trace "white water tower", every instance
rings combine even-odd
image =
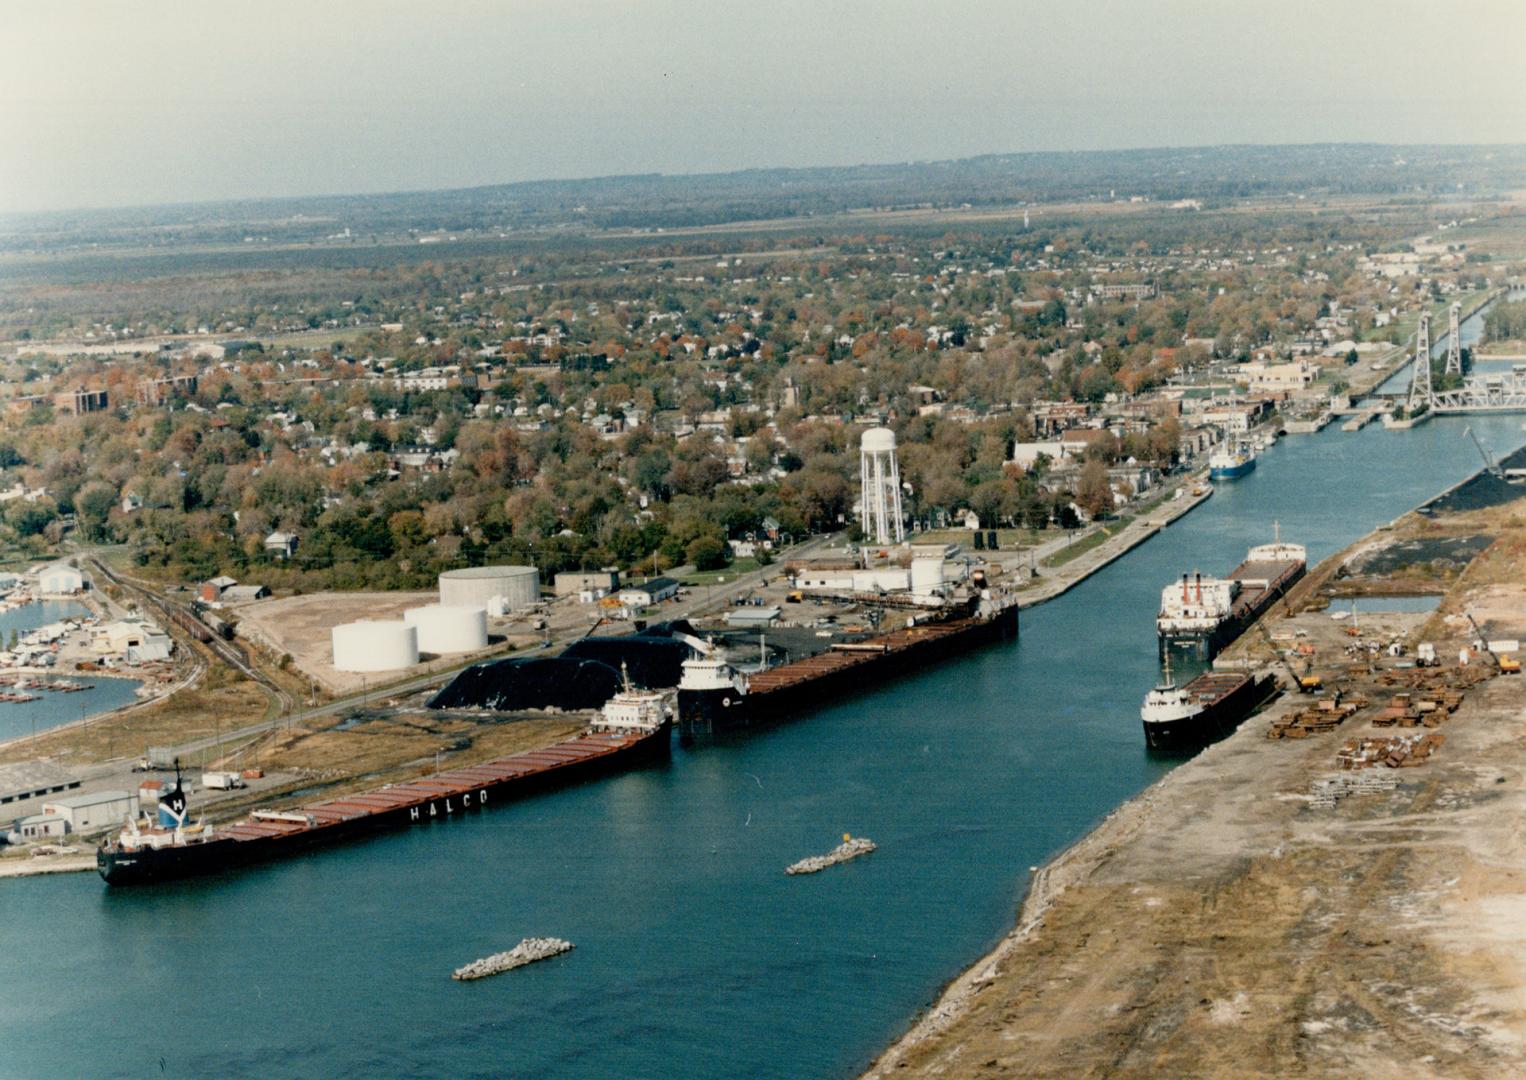
[[[866,537],[879,544],[901,543],[904,539],[901,499],[901,488],[895,451],[895,436],[889,428],[877,427],[866,430],[861,439],[861,524]]]

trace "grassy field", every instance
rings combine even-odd
[[[199,685],[179,691],[163,701],[142,708],[94,719],[83,725],[41,735],[37,739],[14,743],[0,753],[0,763],[50,757],[68,761],[102,761],[139,754],[148,746],[180,744],[258,722],[266,716],[267,696],[257,685],[220,665],[213,665]]]
[[[1098,547],[1110,538],[1125,529],[1131,518],[1124,518],[1111,522],[1044,559],[1041,564],[1051,568],[1062,566],[1080,556]]]
[[[940,529],[921,532],[912,535],[909,540],[916,544],[955,543],[960,545],[967,551],[973,550],[973,531],[968,529]],[[998,546],[1003,550],[1036,546],[1047,538],[1045,533],[1029,529],[997,528]],[[980,530],[985,533],[991,530]]]
[[[733,581],[739,575],[759,569],[763,565],[755,558],[739,558],[726,568],[710,571],[696,571],[678,578],[681,584],[688,587],[713,585]]]

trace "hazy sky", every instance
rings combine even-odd
[[[1253,142],[1526,142],[1526,3],[1519,0],[987,0],[979,3],[681,0],[518,0],[162,2],[6,0],[0,7],[0,211],[106,206],[250,196],[403,190],[646,171],[695,172],[757,166],[849,164],[1022,151]]]

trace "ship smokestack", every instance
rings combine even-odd
[[[1189,595],[1188,574],[1184,572],[1182,579],[1182,600],[1183,604],[1189,603],[1190,599]]]
[[[1201,575],[1199,571],[1196,575],[1196,603],[1201,604],[1203,600],[1202,596],[1201,581]]]

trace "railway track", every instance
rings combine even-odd
[[[279,717],[289,715],[297,705],[291,694],[255,666],[241,647],[208,632],[205,638],[197,635],[198,642],[220,659],[260,686],[271,699]],[[95,571],[107,580],[133,595],[148,609],[159,613],[167,629],[177,628],[186,633],[187,620],[196,625],[202,625],[190,609],[164,597],[144,585],[116,572],[97,557],[90,557],[90,562]]]

